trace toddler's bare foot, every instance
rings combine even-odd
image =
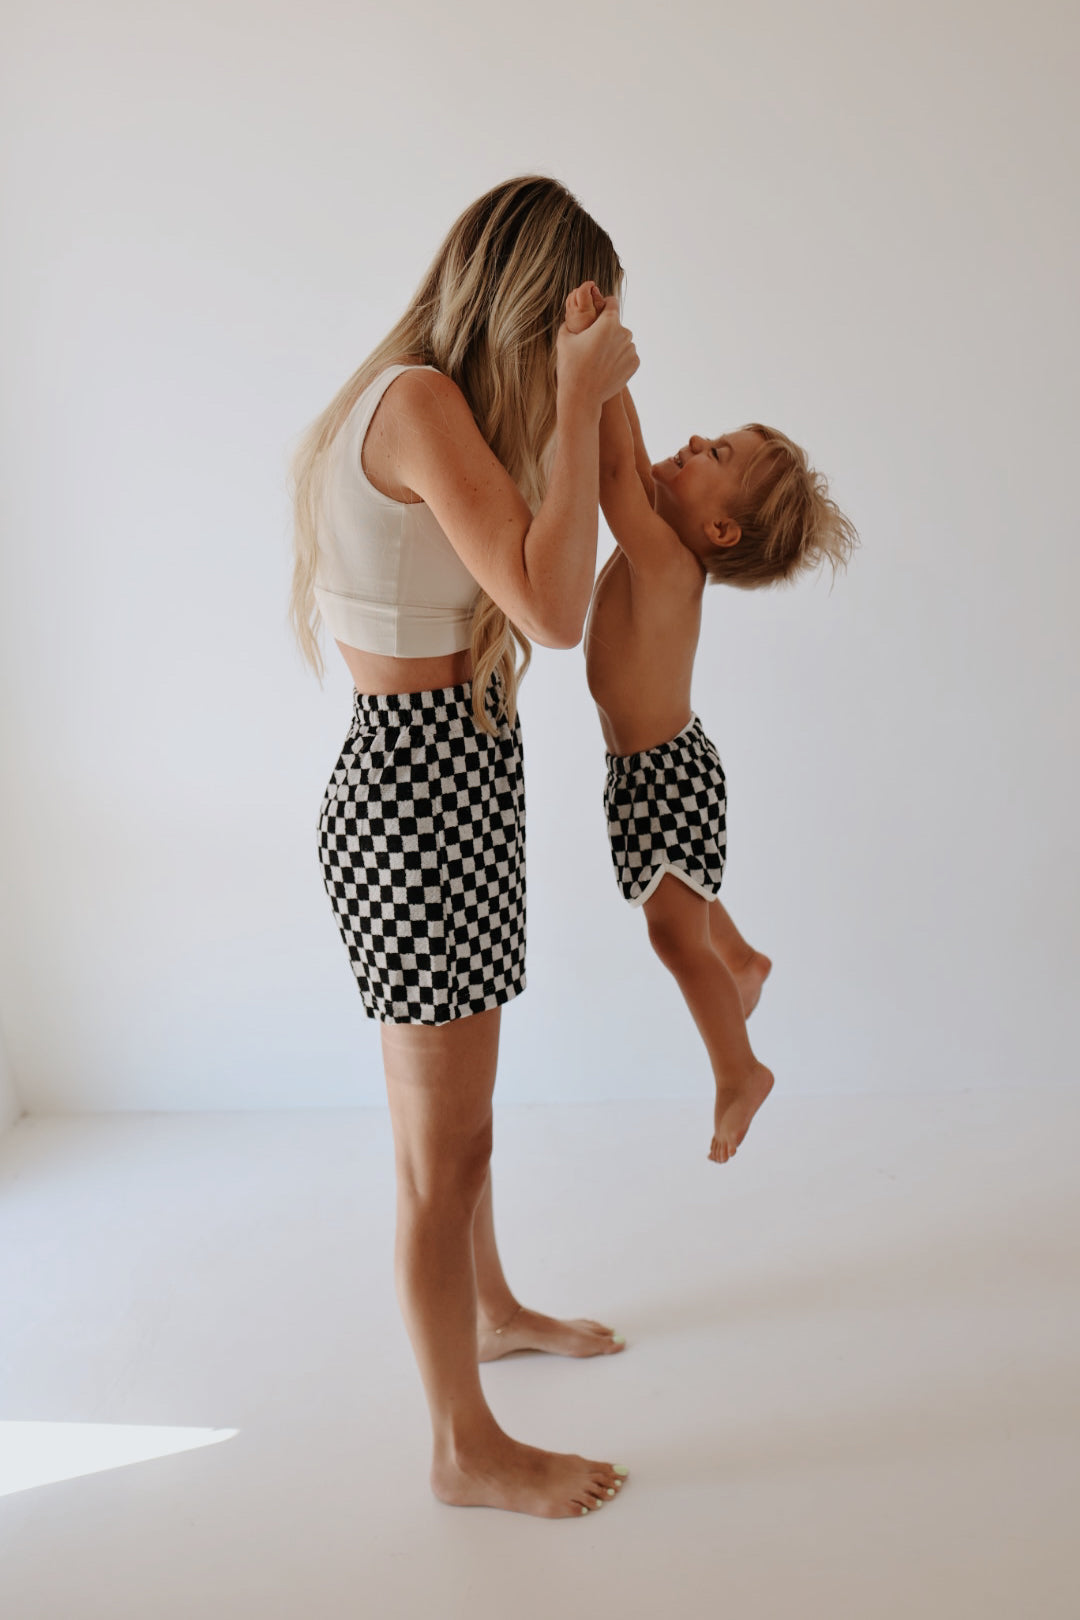
[[[764,954],[751,949],[744,961],[730,968],[740,995],[744,1019],[748,1018],[758,1003],[764,983],[771,971],[772,961]]]
[[[479,1321],[477,1330],[480,1362],[492,1361],[512,1352],[530,1350],[580,1358],[617,1353],[625,1348],[625,1339],[603,1324],[585,1319],[561,1320],[522,1308],[497,1328]]]
[[[743,1082],[731,1090],[718,1091],[714,1116],[714,1133],[708,1157],[715,1162],[725,1163],[732,1157],[744,1138],[755,1114],[770,1092],[774,1083],[774,1076],[763,1064],[756,1063]]]
[[[548,1518],[579,1517],[613,1500],[620,1491],[627,1469],[569,1454],[557,1454],[515,1442],[498,1430],[477,1446],[436,1457],[432,1469],[431,1482],[434,1493],[442,1501],[452,1505],[493,1507]]]

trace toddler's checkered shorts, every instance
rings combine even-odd
[[[726,787],[720,757],[695,715],[687,726],[672,739],[647,751],[629,755],[606,755],[607,770],[604,800],[612,859],[620,889],[630,905],[641,906],[653,893],[668,871],[711,901],[720,890],[726,858]]]
[[[319,818],[319,850],[324,880],[368,1016],[387,1022],[437,1024],[496,1007],[516,996],[525,984],[525,846],[523,766],[520,724],[499,720],[495,737],[475,727],[470,683],[425,692],[382,695],[355,694],[353,722],[327,788]],[[489,691],[486,708],[494,720],[494,694]]]

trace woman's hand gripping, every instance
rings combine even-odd
[[[619,395],[640,364],[630,331],[622,325],[616,297],[605,298],[594,282],[587,282],[575,289],[567,300],[565,317],[556,339],[558,396],[561,404],[567,395],[589,399],[598,407],[608,400]]]

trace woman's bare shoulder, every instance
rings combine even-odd
[[[479,430],[469,404],[459,386],[439,370],[411,366],[390,382],[377,406],[366,435],[362,453],[363,471],[376,488],[393,499],[405,503],[437,501],[440,485],[460,486],[462,480],[479,488],[488,486],[493,478],[510,482]]]
[[[409,368],[393,379],[380,402],[377,415],[382,415],[385,425],[427,427],[446,421],[449,412],[451,419],[464,413],[471,422],[472,414],[462,391],[452,379],[420,359],[406,356],[388,363],[388,365],[403,365]]]

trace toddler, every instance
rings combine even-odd
[[[743,939],[717,897],[726,860],[725,780],[718,754],[689,705],[705,583],[715,581],[748,588],[788,579],[828,558],[834,569],[847,561],[858,535],[828,494],[825,478],[809,467],[805,453],[777,430],[756,424],[713,438],[696,436],[669,458],[651,466],[628,391],[603,406],[600,439],[600,501],[617,548],[597,578],[585,638],[587,676],[608,751],[605,803],[612,857],[621,891],[631,906],[643,906],[652,946],[679,985],[709,1054],[717,1089],[710,1159],[723,1164],[734,1155],[773,1084],[773,1074],[753,1055],[745,1027],[772,964]],[[567,302],[569,330],[583,331],[606,305],[598,288],[580,289]]]

